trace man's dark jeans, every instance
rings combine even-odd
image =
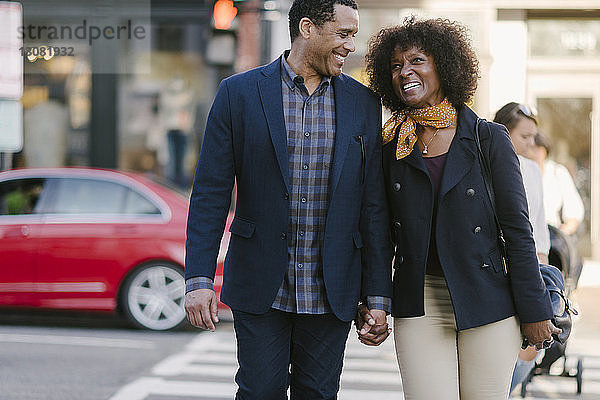
[[[239,369],[236,375],[236,382],[239,387],[235,400],[278,400],[287,399],[287,390],[289,385],[292,400],[331,400],[337,398],[346,342],[351,323],[341,321],[332,314],[313,315],[288,313],[272,309],[266,313],[258,315],[233,310],[235,332],[237,339]]]

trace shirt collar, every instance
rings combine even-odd
[[[300,85],[297,78],[303,78],[295,73],[291,67],[288,63],[286,59],[288,57],[290,50],[286,50],[281,57],[281,61],[282,79],[288,86],[292,90],[293,90]],[[316,92],[321,92],[325,90],[331,83],[331,76],[323,76],[320,84]],[[304,85],[302,80],[302,86]]]

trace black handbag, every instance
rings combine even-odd
[[[497,233],[497,240],[498,246],[501,256],[504,276],[508,276],[508,258],[506,244],[501,226],[496,212],[495,203],[495,195],[492,183],[492,178],[490,166],[487,162],[482,149],[480,141],[479,129],[480,121],[484,122],[488,128],[488,132],[491,134],[487,122],[479,117],[476,122],[475,131],[475,139],[484,183],[488,196],[496,225]]]
[[[572,306],[570,302],[564,293],[565,289],[564,278],[561,271],[554,266],[540,263],[539,266],[541,275],[548,291],[549,291],[554,316],[551,321],[557,327],[563,330],[559,335],[553,334],[554,339],[563,344],[567,341],[572,329],[572,319],[571,314],[577,315],[579,313]],[[492,135],[486,120],[478,118],[476,122],[475,131],[475,139],[484,182],[494,217],[497,230],[498,248],[501,254],[503,265],[503,271],[506,276],[509,272],[509,261],[507,255],[507,250],[501,226],[496,212],[494,191],[492,186],[491,169],[485,158],[481,145],[479,131],[479,124],[483,121],[488,129],[489,134]]]

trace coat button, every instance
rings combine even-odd
[[[399,256],[398,260],[398,264],[402,264],[404,262],[404,258],[403,256]]]
[[[473,233],[477,234],[481,232],[481,228],[482,227],[478,226],[473,229]]]
[[[469,197],[473,197],[475,193],[475,190],[471,188],[470,188],[466,190],[466,196]]]
[[[401,229],[402,225],[403,224],[399,221],[395,221],[394,224],[395,228],[400,229]]]
[[[289,194],[287,193],[284,194],[284,199],[288,200],[289,198]]]
[[[489,267],[489,265],[485,263],[481,265],[481,268],[484,269]]]
[[[400,191],[401,187],[401,184],[397,182],[393,184],[393,190],[397,192]]]
[[[287,233],[282,232],[280,236],[281,239],[284,240],[285,240],[287,235],[285,234]]]

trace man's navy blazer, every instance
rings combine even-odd
[[[463,330],[491,323],[517,314],[521,322],[535,322],[552,318],[552,310],[548,293],[540,275],[532,232],[528,218],[527,203],[517,157],[504,125],[480,122],[480,135],[482,147],[491,169],[497,213],[508,246],[509,276],[504,274],[497,242],[497,231],[491,206],[485,187],[474,136],[477,115],[464,105],[458,112],[457,130],[447,155],[438,198],[435,237],[440,261],[452,300],[458,329]],[[393,287],[393,316],[398,317],[412,317],[424,315],[424,279],[432,229],[432,216],[434,209],[433,189],[428,170],[417,146],[406,158],[395,160],[396,139],[383,147],[384,173],[396,247]]]
[[[210,112],[192,191],[188,220],[186,254],[186,278],[202,276],[214,278],[217,256],[235,180],[237,193],[235,216],[230,228],[231,237],[225,261],[221,300],[235,310],[258,314],[269,311],[288,267],[289,194],[290,190],[286,126],[284,121],[280,58],[268,65],[227,78],[220,85]],[[341,320],[348,321],[354,318],[358,299],[362,296],[391,296],[391,246],[381,164],[381,108],[379,99],[365,87],[343,74],[332,79],[335,97],[336,117],[335,146],[329,181],[329,202],[322,253],[323,275],[327,298],[333,312]],[[361,136],[366,150],[364,155],[361,147]]]

